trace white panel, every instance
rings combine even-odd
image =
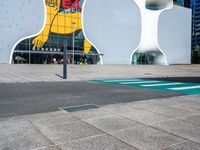
[[[36,34],[41,30],[44,24],[45,16],[44,0],[1,0],[0,3],[0,55],[0,63],[11,63],[12,57],[12,53],[15,46],[19,41],[21,39],[31,35]]]
[[[168,64],[190,64],[191,62],[191,19],[192,21],[191,14],[191,10],[183,7],[178,6],[174,6],[172,10],[166,11],[161,14],[158,27],[159,27],[158,32],[158,39],[161,50],[162,49],[166,56]]]
[[[139,44],[140,40],[141,30],[141,15],[139,9],[133,0],[85,0],[83,7],[82,17],[83,21],[83,29],[85,36],[99,51],[99,52],[105,54],[102,58],[104,64],[130,64],[130,60],[133,50],[136,49]]]

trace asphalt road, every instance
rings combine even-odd
[[[105,105],[110,104],[127,102],[158,98],[168,97],[181,95],[182,94],[146,89],[140,89],[132,87],[121,86],[117,85],[112,85],[100,83],[84,82],[36,82],[32,83],[0,83],[0,118],[8,117],[12,116],[21,115],[32,114],[46,112],[54,111],[59,109],[59,107],[64,107],[88,104]]]

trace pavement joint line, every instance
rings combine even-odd
[[[134,120],[128,119],[130,118],[122,117],[131,121],[134,121],[140,124],[140,125],[133,127],[128,128],[119,130],[118,131],[110,132],[107,133],[118,133],[124,131],[125,131],[136,128],[143,126],[146,126],[154,129],[158,131],[160,131],[169,135],[171,135],[175,137],[177,137],[181,139],[185,139],[183,140],[188,141],[195,142],[191,140],[184,137],[182,137],[178,135],[174,134],[170,132],[168,132],[164,130],[154,127],[149,124],[142,123]],[[169,147],[165,148],[167,149],[171,147],[170,145]],[[170,120],[166,120],[162,122],[168,121]],[[159,123],[161,123],[160,121]],[[178,142],[177,144],[179,144]]]
[[[188,117],[200,114],[198,113],[199,114],[195,114],[185,115],[180,117],[176,117],[174,118],[168,119],[161,121],[147,124],[145,125],[152,125],[156,123],[163,123],[167,121],[179,120],[185,122],[186,123],[193,124],[184,120],[179,119],[181,118]],[[194,123],[193,125],[195,125]]]
[[[167,150],[181,144],[188,142],[190,140],[184,140],[186,141],[179,142],[171,145],[171,146],[164,149],[162,150]]]
[[[178,135],[171,132],[166,131],[155,127],[150,125],[146,125],[154,129],[159,130],[173,136],[181,138],[187,141],[195,142],[196,143],[200,144],[200,143],[196,142],[191,139]]]
[[[167,120],[175,120],[181,118],[188,117],[196,115],[200,115],[200,111],[196,112],[193,113],[188,115],[178,116],[176,117],[164,114],[152,111],[145,108],[135,106],[131,106],[129,107],[135,108],[147,111],[153,113],[168,117],[172,118]],[[182,107],[180,108],[181,107],[167,106],[170,107],[177,109],[175,108],[177,108],[184,110],[190,111],[192,110],[189,109],[184,109],[186,108],[183,109]],[[119,115],[121,114],[119,113],[115,113]],[[160,121],[160,123],[162,122],[166,122],[164,121]]]
[[[148,109],[143,108],[143,109],[144,110],[157,114],[162,115],[168,117],[173,117],[176,118],[181,117],[183,116],[179,116],[175,117],[171,115],[164,114],[152,111]],[[190,115],[198,114],[200,112],[196,112],[191,114]],[[178,108],[180,109],[190,111],[188,109]],[[137,107],[140,108],[142,109],[141,107]],[[167,106],[170,107],[172,106]],[[173,106],[172,108],[174,108]],[[175,108],[176,110],[176,107]],[[187,115],[186,114],[186,116],[187,116]]]
[[[91,126],[96,129],[100,131],[105,134],[107,134],[107,135],[112,137],[117,140],[127,145],[136,149],[137,150],[139,150],[139,148],[137,148],[126,142],[120,139],[119,139],[116,137],[110,134],[108,133],[110,132],[106,132],[88,123],[83,120],[79,119],[80,118],[74,117],[76,118],[88,125]]]
[[[200,144],[200,141],[199,143],[194,141],[191,139],[184,137],[181,136],[167,131],[157,128],[151,125],[154,125],[152,124],[147,124],[140,122],[139,122],[135,120],[131,120],[131,119],[124,116],[121,116],[120,114],[114,113],[117,114],[119,116],[120,116],[131,121],[135,121],[137,123],[142,125],[140,125],[135,127],[131,127],[126,129],[123,129],[120,131],[119,130],[115,132],[115,133],[119,132],[128,130],[134,128],[141,126],[148,126],[154,129],[161,131],[170,135],[184,139],[188,141],[194,142]],[[164,121],[156,122],[158,123],[162,123],[167,121],[176,120],[177,120],[177,119],[178,118],[171,118],[173,119],[168,119]],[[185,122],[185,123],[192,124],[187,122],[186,122],[182,120],[179,119],[178,120]],[[190,115],[194,115],[196,114],[192,114]],[[109,132],[112,133],[114,132]]]
[[[198,112],[196,113],[200,112],[200,111],[196,110],[197,109],[194,109],[190,108],[192,109],[186,108],[182,108],[184,107],[180,105],[182,104],[177,104],[179,105],[175,105],[171,107],[176,108],[183,109],[189,111],[194,111],[194,110]],[[198,109],[200,110],[200,108]]]
[[[108,134],[104,133],[102,134],[101,134],[90,136],[84,138],[76,139],[66,142],[62,142],[55,145],[57,146],[62,145],[68,143],[79,141],[87,140],[88,139],[92,139],[93,138],[103,136]]]
[[[97,119],[108,118],[106,117],[117,116],[115,114],[111,114],[111,115],[102,116],[98,117],[94,117],[86,119],[81,119],[80,117],[81,120],[85,121],[89,121],[92,120],[90,121]]]
[[[78,121],[76,120],[77,121],[72,121],[68,123],[62,123],[51,125],[47,125],[47,127],[50,127],[60,125],[68,125],[70,123],[76,123]],[[73,117],[73,116],[72,115],[72,117]]]
[[[52,146],[44,147],[37,149],[32,149],[35,150],[41,150],[45,148],[58,147],[61,145],[73,142],[85,140],[90,139],[97,137],[104,136],[102,135],[106,135],[108,134],[104,133],[102,134],[101,134],[90,136],[83,138],[71,140],[67,142],[61,142],[56,144]],[[60,149],[60,148],[59,147],[59,149]],[[61,150],[62,150],[62,149],[61,148]]]
[[[52,148],[56,147],[57,149],[62,150],[62,149],[57,146],[59,145],[54,145],[52,146],[42,147],[34,149],[30,149],[33,150],[43,150],[48,148]]]
[[[162,129],[154,127],[155,126],[147,125],[148,126],[157,130],[160,130],[161,131],[169,134],[183,139],[189,141],[194,142],[200,144],[200,142],[193,141],[193,139],[188,138],[181,136],[177,134],[175,134],[171,132],[166,131]],[[176,120],[175,118],[174,120]],[[188,124],[190,124],[189,122]],[[182,121],[182,120],[181,119],[181,121]],[[163,120],[163,122],[164,122],[164,121]],[[183,120],[183,122],[184,122],[184,121]],[[186,123],[187,123],[187,122],[186,121]],[[153,125],[153,124],[152,123],[152,125]]]
[[[55,144],[52,140],[47,137],[36,125],[30,120],[29,122],[33,125],[38,132],[47,140],[51,143],[54,144],[49,146],[54,146]]]
[[[129,107],[132,107],[134,110],[134,108],[141,109],[141,112],[143,110],[153,113],[167,117],[174,117],[172,116],[168,116],[170,115],[163,114],[156,112],[154,112],[150,110],[140,107],[133,106],[135,107],[131,106]],[[115,113],[119,115],[122,113]],[[125,113],[126,113],[126,112],[125,111]],[[127,111],[127,113],[128,113],[128,112]],[[124,116],[123,115],[123,117],[124,117]],[[125,116],[125,118],[126,118],[126,117]],[[127,117],[127,119],[128,119],[128,118]]]

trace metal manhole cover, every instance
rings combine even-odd
[[[87,104],[85,105],[73,106],[67,107],[63,107],[62,109],[68,112],[73,112],[85,110],[96,109],[94,108],[99,108],[97,105],[93,104]]]

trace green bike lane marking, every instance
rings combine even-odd
[[[134,87],[144,89],[150,89],[164,91],[168,92],[179,93],[189,95],[200,94],[200,84],[193,83],[177,82],[168,81],[156,80],[143,79],[135,78],[130,78],[126,79],[120,79],[96,80],[91,80],[94,82],[104,83],[108,84],[119,85],[123,86]]]

